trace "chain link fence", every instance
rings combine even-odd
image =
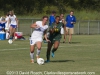
[[[86,20],[82,21],[78,20],[74,26],[74,34],[89,34],[87,35],[94,34],[100,34],[100,20],[92,20],[88,21]],[[41,20],[42,19],[19,19],[19,27],[17,29],[18,32],[23,32],[24,35],[31,35],[31,34],[33,30],[34,29],[30,28],[30,26],[33,22]],[[49,25],[49,22],[48,23]]]

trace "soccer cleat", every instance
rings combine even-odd
[[[40,59],[39,55],[36,55],[37,60],[39,57]]]
[[[71,42],[68,42],[68,44],[71,44]]]
[[[54,57],[55,56],[53,51],[52,53],[51,51],[51,56]]]
[[[65,41],[62,42],[65,43]]]
[[[30,62],[33,63],[34,63],[34,60],[32,58]]]
[[[45,63],[49,63],[50,61],[51,60],[46,60]]]

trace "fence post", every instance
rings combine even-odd
[[[19,23],[20,25],[19,20],[18,18],[18,27],[16,29],[17,32],[19,32]]]
[[[32,31],[33,31],[31,27],[31,33],[32,35]],[[33,25],[33,21],[32,19],[32,23]]]
[[[100,24],[98,20],[98,34],[100,33],[100,29],[99,28],[100,28]]]
[[[88,21],[88,36],[90,33],[90,21]]]
[[[19,25],[17,28],[17,32],[19,32]]]
[[[80,34],[80,21],[78,21],[78,34]]]

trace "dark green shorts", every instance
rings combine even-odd
[[[60,39],[51,38],[48,40],[52,41],[50,42],[54,44],[55,40],[56,41],[60,42]]]

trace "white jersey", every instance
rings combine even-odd
[[[43,36],[44,31],[48,28],[48,25],[44,25],[43,27],[42,22],[43,21],[37,21],[36,24],[37,26],[38,24],[39,28],[35,28],[31,36],[31,40],[32,39],[42,38]]]
[[[11,23],[9,24],[13,25],[17,25],[16,18],[16,16],[14,14],[13,16],[9,15],[9,17],[11,21]]]

